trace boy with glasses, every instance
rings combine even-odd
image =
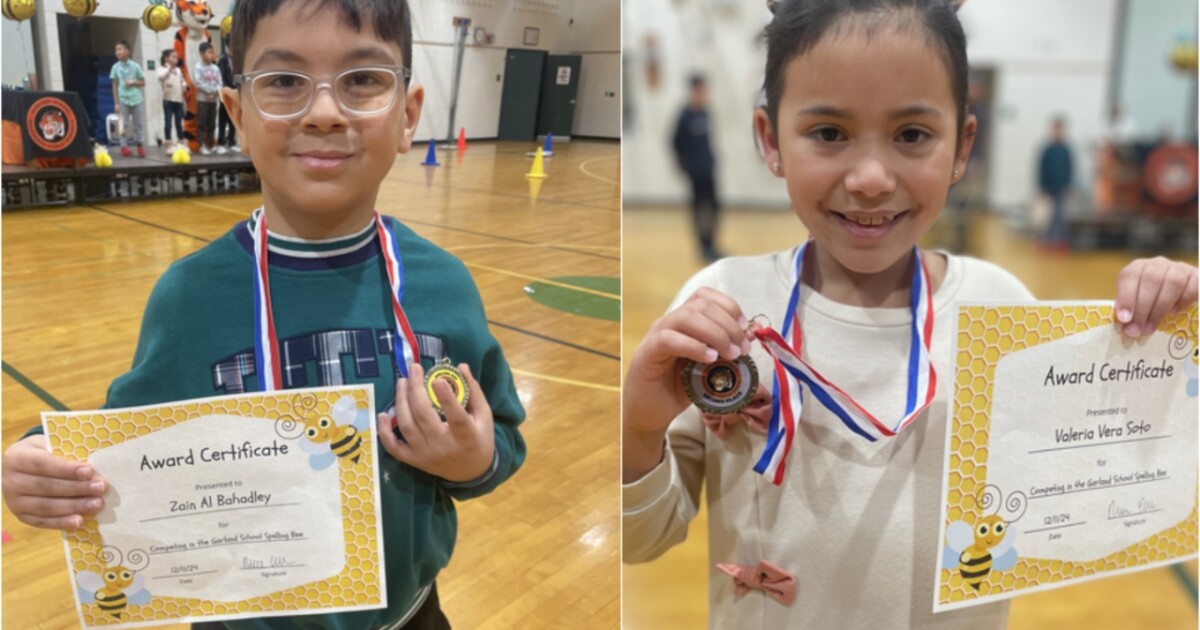
[[[393,409],[377,415],[377,434],[386,452],[379,463],[388,609],[225,621],[227,628],[449,628],[438,602],[433,580],[450,559],[456,532],[455,502],[488,493],[513,474],[525,459],[525,446],[517,427],[525,415],[501,349],[489,330],[477,289],[462,262],[375,209],[380,187],[396,156],[410,149],[423,101],[423,88],[407,83],[412,44],[408,4],[392,0],[316,1],[240,0],[233,19],[234,64],[240,87],[223,91],[224,102],[262,181],[263,206],[222,238],[170,266],[149,298],[133,367],[110,386],[106,408],[125,407],[266,389],[367,382],[374,384],[377,400],[396,401]],[[12,446],[2,459],[5,501],[22,522],[40,527],[73,529],[102,508],[107,485],[88,465],[48,455],[43,435],[31,435]],[[449,358],[457,362],[470,391],[465,407],[457,402],[448,382],[433,382],[444,422],[423,390],[426,368]],[[269,381],[263,352],[256,350],[256,327],[265,326],[263,312],[271,314],[282,364]],[[404,292],[398,300],[389,277],[400,267]],[[265,255],[268,283],[255,284],[256,269]],[[392,357],[410,352],[416,362],[401,367]],[[397,330],[405,315],[412,331]],[[256,310],[256,298],[271,306]]]

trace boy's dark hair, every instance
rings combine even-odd
[[[207,42],[202,42],[199,46],[199,52],[202,54],[207,52],[213,49],[212,43],[205,41]]]
[[[132,49],[128,41],[124,39],[121,39],[116,42],[116,45],[123,46],[127,51],[132,52]]]
[[[174,49],[164,49],[161,56],[160,61],[160,65],[165,65],[170,55],[174,53]]]
[[[694,89],[698,87],[702,87],[706,85],[707,81],[704,75],[696,73],[690,76],[688,80],[690,88]]]
[[[767,104],[766,109],[773,126],[777,127],[778,106],[784,90],[784,76],[788,62],[813,48],[831,30],[849,22],[851,26],[863,26],[870,34],[895,22],[903,28],[918,27],[942,57],[949,75],[952,93],[957,109],[957,138],[961,138],[967,110],[968,69],[965,35],[950,0],[783,0],[770,5],[775,16],[766,29],[768,48],[764,86]],[[899,22],[891,21],[898,16],[902,18]]]
[[[403,58],[401,63],[412,70],[412,31],[411,16],[407,0],[316,0],[308,3],[300,10],[310,13],[329,7],[336,8],[343,23],[357,32],[362,30],[364,20],[371,22],[375,34],[380,40],[396,43],[401,49]],[[255,32],[258,21],[275,13],[287,0],[240,0],[236,3],[232,23],[231,39],[233,44],[233,73],[238,74],[244,72],[243,65],[248,45]]]

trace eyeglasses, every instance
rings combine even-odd
[[[326,87],[331,90],[340,109],[350,116],[362,117],[380,114],[390,109],[395,104],[397,91],[411,75],[410,69],[399,66],[380,66],[347,69],[334,76],[331,81],[317,82],[313,76],[299,71],[279,71],[271,70],[235,75],[235,86],[247,88],[250,97],[262,117],[270,119],[290,119],[302,116],[308,111],[319,89]]]

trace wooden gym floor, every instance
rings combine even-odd
[[[1128,630],[1194,630],[1198,626],[1196,596],[1197,563],[1193,561],[1173,567],[1156,569],[1020,597],[1011,603],[1010,630],[1091,630],[1101,628]],[[678,208],[636,207],[627,204],[624,209],[623,236],[624,300],[622,340],[625,357],[635,349],[651,323],[661,315],[684,282],[702,267],[693,238],[689,210]],[[711,568],[707,556],[707,512],[702,498],[700,513],[690,526],[688,539],[650,564],[623,566],[623,627],[632,630],[707,627],[707,582]],[[995,262],[1015,274],[1040,299],[1112,299],[1117,272],[1136,256],[1120,252],[1047,255],[1039,252],[1028,237],[1015,234],[994,216],[978,215],[969,224],[967,254]],[[748,255],[790,248],[806,237],[802,226],[790,211],[724,211],[718,239],[719,250],[731,255]],[[1167,255],[1196,265],[1196,251]],[[935,236],[947,226],[940,223],[927,247],[941,247]]]
[[[378,207],[464,260],[480,288],[494,334],[503,345],[529,416],[522,428],[528,447],[528,461],[516,477],[492,494],[459,505],[460,533],[452,562],[437,580],[442,604],[454,626],[464,628],[563,627],[612,628],[619,622],[619,323],[549,308],[526,297],[526,286],[538,280],[568,296],[577,293],[596,303],[619,305],[619,293],[552,280],[570,275],[618,279],[620,249],[619,144],[578,141],[555,146],[555,157],[546,161],[547,180],[531,184],[524,176],[531,166],[528,143],[474,143],[463,156],[440,150],[441,168],[422,168],[425,145],[399,157],[381,190]],[[154,282],[168,264],[219,237],[261,203],[255,194],[7,212],[3,216],[3,448],[7,448],[57,402],[72,411],[99,408],[109,382],[130,365],[144,302]],[[4,509],[3,530],[13,538],[3,545],[3,626],[46,630],[79,627],[59,533],[25,526]]]

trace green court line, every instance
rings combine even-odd
[[[1192,601],[1195,606],[1198,602],[1198,595],[1197,584],[1193,581],[1191,577],[1183,568],[1183,563],[1171,564],[1171,568],[1176,577],[1190,595]]]
[[[548,307],[565,312],[592,318],[616,322],[620,320],[620,278],[586,276],[553,277],[554,284],[535,281],[525,287],[526,295],[531,299]],[[588,291],[571,290],[570,287],[579,287]],[[613,295],[616,300],[604,296]]]
[[[70,411],[69,408],[20,372],[7,363],[0,361],[3,372],[7,374],[47,404],[57,411]]]

